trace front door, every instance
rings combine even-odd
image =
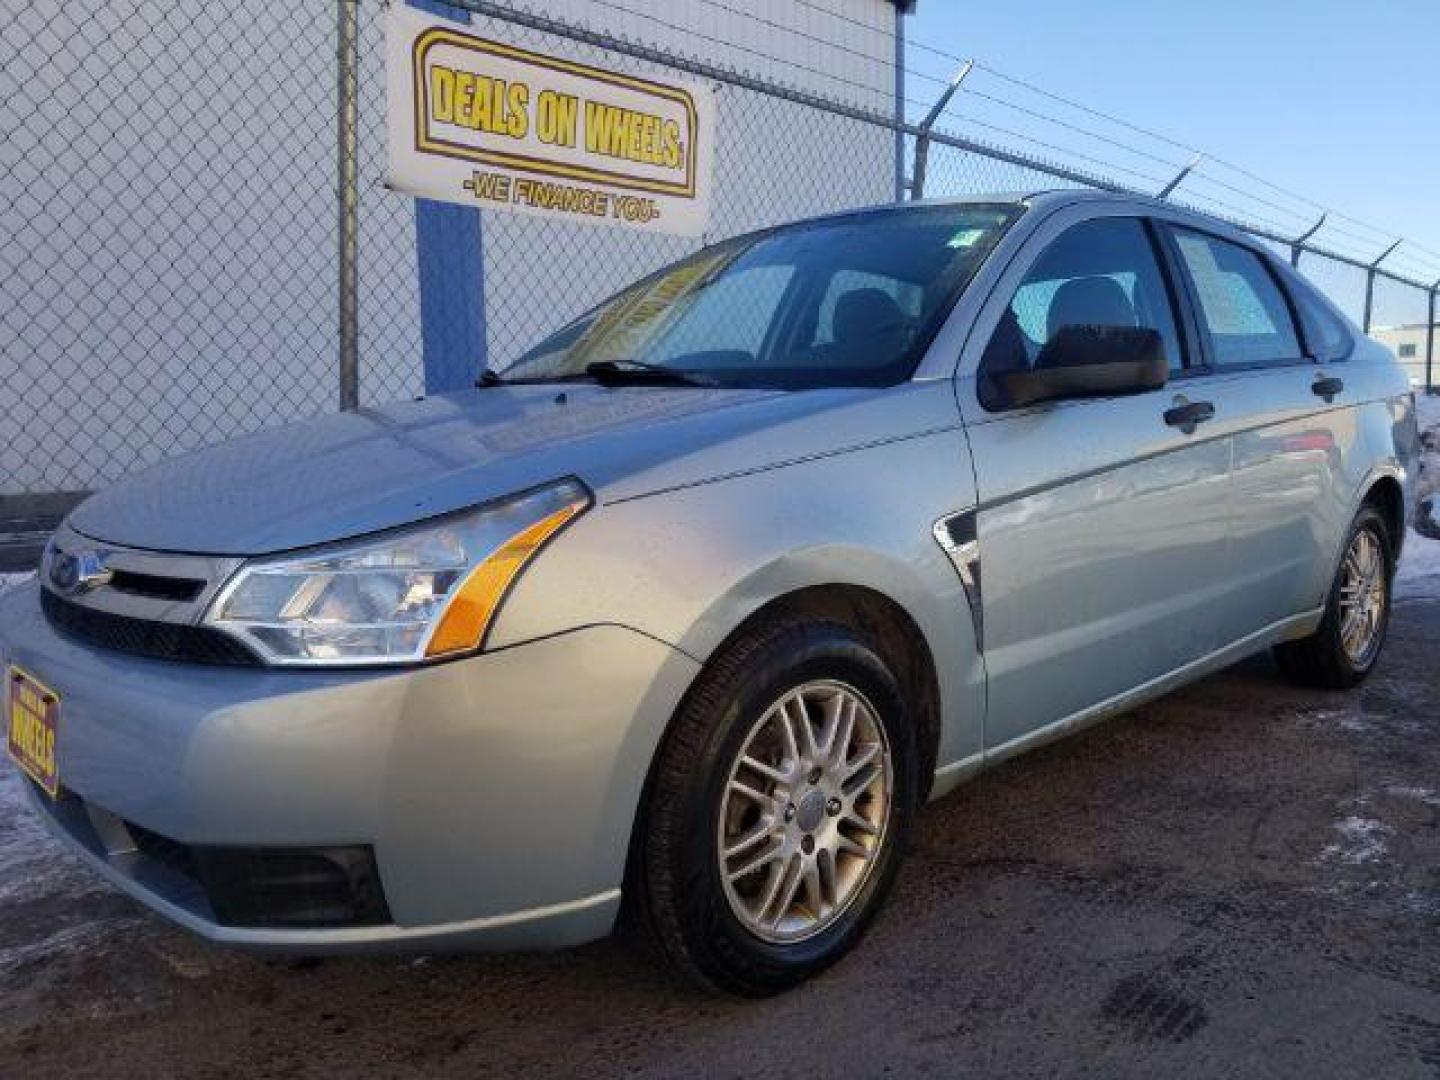
[[[1159,237],[1151,225],[1138,217],[1100,215],[1081,205],[1048,221],[1006,273],[976,326],[985,335],[978,360],[965,356],[958,388],[976,470],[984,652],[988,676],[987,753],[1152,682],[1217,649],[1220,637],[1227,555],[1231,442],[1205,421],[1205,404],[1184,376],[1186,357],[1195,347],[1158,254]],[[1006,408],[996,375],[1046,362],[1041,349],[1063,326],[1147,327],[1160,333],[1174,377],[1164,390],[1110,398],[1056,401],[1016,409]]]

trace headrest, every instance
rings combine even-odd
[[[1137,322],[1135,309],[1124,289],[1112,277],[1092,276],[1072,280],[1059,287],[1052,298],[1047,321],[1047,340],[1054,337],[1060,328],[1067,325],[1118,326],[1135,327]]]
[[[905,323],[904,312],[892,296],[879,288],[858,288],[842,294],[836,303],[833,318],[834,340],[843,343],[846,339],[870,337],[893,332]]]

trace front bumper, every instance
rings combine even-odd
[[[56,760],[69,803],[34,793],[35,805],[59,836],[106,877],[162,914],[208,938],[238,945],[308,953],[373,950],[561,947],[605,935],[616,916],[630,834],[650,760],[670,715],[699,668],[692,658],[621,626],[594,626],[476,657],[424,668],[341,672],[218,668],[142,659],[74,643],[53,630],[40,611],[36,585],[0,599],[0,659],[18,664],[62,696]],[[390,920],[382,925],[305,929],[221,925],[196,890],[125,841],[132,826],[184,845],[268,848],[368,848],[373,854]]]

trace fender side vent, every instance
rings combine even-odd
[[[936,523],[933,529],[934,536],[954,566],[964,588],[972,619],[977,649],[984,650],[980,547],[978,537],[977,511],[967,510],[949,516]]]

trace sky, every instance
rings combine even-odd
[[[930,44],[1210,153],[1323,205],[1410,239],[1385,265],[1440,280],[1440,40],[1440,0],[1209,0],[1201,5],[1164,0],[1029,0],[1025,4],[919,0],[916,14],[907,20],[907,65],[919,73],[947,76],[955,63],[914,46]],[[964,87],[942,126],[966,134],[965,115],[1112,160],[1124,160],[1141,173],[1164,174],[1166,166],[982,99],[964,101]],[[1185,151],[1100,122],[977,70],[965,86],[1072,122],[1161,157],[1185,161]],[[1248,208],[1287,224],[1315,211],[1306,204],[1215,166],[1215,178],[1252,190],[1274,206],[1249,201]],[[1335,225],[1357,235],[1329,237],[1353,253],[1384,250],[1384,238],[1338,219]],[[912,73],[906,95],[929,100],[941,89]],[[1240,204],[1234,193],[1202,181],[1196,188]],[[969,133],[1002,143],[1014,140],[972,125]],[[1140,188],[1146,181],[1121,175]]]

